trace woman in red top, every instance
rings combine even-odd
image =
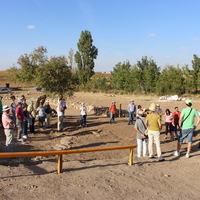
[[[178,127],[180,130],[179,121],[180,115],[181,113],[178,108],[178,107],[173,108],[176,110],[173,112],[173,119],[172,123],[174,130],[176,138],[178,138],[179,135],[177,133]]]
[[[110,124],[115,123],[114,118],[115,120],[115,115],[117,110],[116,107],[116,102],[114,101],[112,101],[112,103],[109,108],[110,116]]]

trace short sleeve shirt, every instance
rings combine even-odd
[[[143,117],[139,118],[139,116],[136,120],[134,127],[135,128],[137,128],[140,132],[144,134],[144,133],[146,129],[145,122],[145,118]],[[142,138],[141,134],[137,133],[137,139],[142,139]]]
[[[171,112],[170,115],[166,115],[165,113],[165,122],[170,123],[172,122],[172,118],[173,116]]]
[[[185,108],[184,108],[181,113],[183,123],[182,125],[182,129],[187,129],[194,128],[194,121],[195,117],[199,116],[198,112],[193,108],[189,107]],[[192,109],[192,111],[190,110]],[[191,114],[190,112],[191,111]]]
[[[151,114],[147,115],[148,126],[148,130],[157,131],[161,130],[159,128],[158,119],[160,119],[160,115],[154,114]]]
[[[38,114],[39,117],[44,117],[45,116],[45,112],[44,107],[39,107],[37,108]]]

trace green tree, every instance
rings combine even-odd
[[[155,92],[156,88],[156,84],[158,77],[160,73],[160,68],[158,67],[157,66],[156,62],[150,58],[148,60],[147,56],[143,56],[145,57],[142,57],[141,61],[137,61],[137,66],[139,70],[138,77],[139,81],[139,85],[141,89],[142,90],[148,93],[149,92]]]
[[[111,80],[112,88],[120,90],[126,90],[128,85],[129,85],[130,82],[129,77],[130,79],[130,74],[131,66],[129,61],[124,62],[123,65],[120,61],[118,64],[116,64],[111,73]]]
[[[96,89],[100,90],[102,92],[106,92],[108,88],[108,84],[106,79],[103,75],[102,73],[98,73],[97,75],[95,74],[92,78],[91,80],[93,88]]]
[[[71,67],[67,65],[67,61],[66,57],[62,56],[58,56],[60,57],[51,57],[49,61],[44,64],[43,68],[40,68],[39,71],[38,76],[36,80],[37,85],[43,88],[44,88],[45,92],[48,96],[58,96],[60,97],[65,95],[69,96],[73,95],[74,87],[74,85],[72,79]]]
[[[95,64],[94,63],[94,59],[96,59],[98,54],[98,49],[93,45],[93,41],[91,33],[88,31],[82,31],[80,37],[78,44],[77,42],[78,50],[75,55],[75,60],[77,64],[78,69],[77,73],[78,75],[79,81],[81,84],[85,84],[89,81],[91,77],[94,73],[94,68]]]
[[[14,66],[12,67],[8,69],[7,68],[8,73],[7,78],[11,79],[10,80],[15,82],[15,83],[19,82],[20,83],[19,79],[20,81],[20,69],[15,66]]]
[[[18,59],[19,69],[15,67],[11,68],[8,70],[17,82],[24,83],[27,85],[33,84],[31,85],[42,87],[45,91],[47,95],[52,96],[61,96],[66,95],[71,96],[73,93],[75,85],[74,80],[76,80],[72,78],[71,67],[67,63],[67,58],[63,56],[55,57],[51,57],[50,59],[45,55],[47,52],[46,48],[40,47],[32,52],[33,53],[23,55]],[[13,73],[17,73],[14,77]]]
[[[183,70],[178,66],[177,67],[171,66],[167,66],[162,72],[159,76],[157,83],[157,85],[156,90],[157,94],[161,95],[172,94],[177,94],[179,95],[184,93],[185,91],[184,82],[185,78],[184,80]]]
[[[194,93],[197,93],[199,84],[199,80],[200,66],[200,58],[196,55],[195,54],[193,55],[192,66],[193,70],[191,71],[190,71],[193,78],[193,83]]]
[[[35,49],[32,53],[28,54],[21,55],[18,60],[17,63],[20,67],[19,66],[19,70],[15,67],[13,67],[8,70],[10,75],[16,80],[16,82],[24,83],[27,85],[35,84],[34,83],[35,79],[37,78],[38,70],[38,69],[43,67],[43,66],[47,61],[48,60],[46,55],[45,54],[47,53],[47,49],[42,46],[38,47],[40,48]],[[13,74],[17,73],[16,74],[16,75]]]

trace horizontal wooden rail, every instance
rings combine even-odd
[[[45,151],[27,152],[20,152],[4,153],[0,153],[0,158],[6,158],[23,157],[28,157],[43,156],[58,155],[58,173],[61,173],[62,171],[62,155],[66,154],[83,153],[99,151],[117,150],[124,149],[130,149],[130,152],[129,165],[132,165],[133,163],[133,149],[137,147],[137,145],[132,145],[128,146],[111,147],[99,148],[81,149],[68,150],[56,151]]]

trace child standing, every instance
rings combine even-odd
[[[80,115],[81,121],[80,119],[80,124],[82,127],[86,127],[87,126],[86,123],[87,111],[87,107],[86,109],[85,103],[82,103],[80,109]]]
[[[44,126],[45,118],[45,110],[43,106],[43,103],[40,102],[38,109],[37,107],[37,111],[39,122],[39,128],[41,129],[45,128],[42,126]]]
[[[115,117],[117,109],[116,108],[116,101],[112,101],[112,103],[109,108],[110,116],[110,124],[115,123]]]

